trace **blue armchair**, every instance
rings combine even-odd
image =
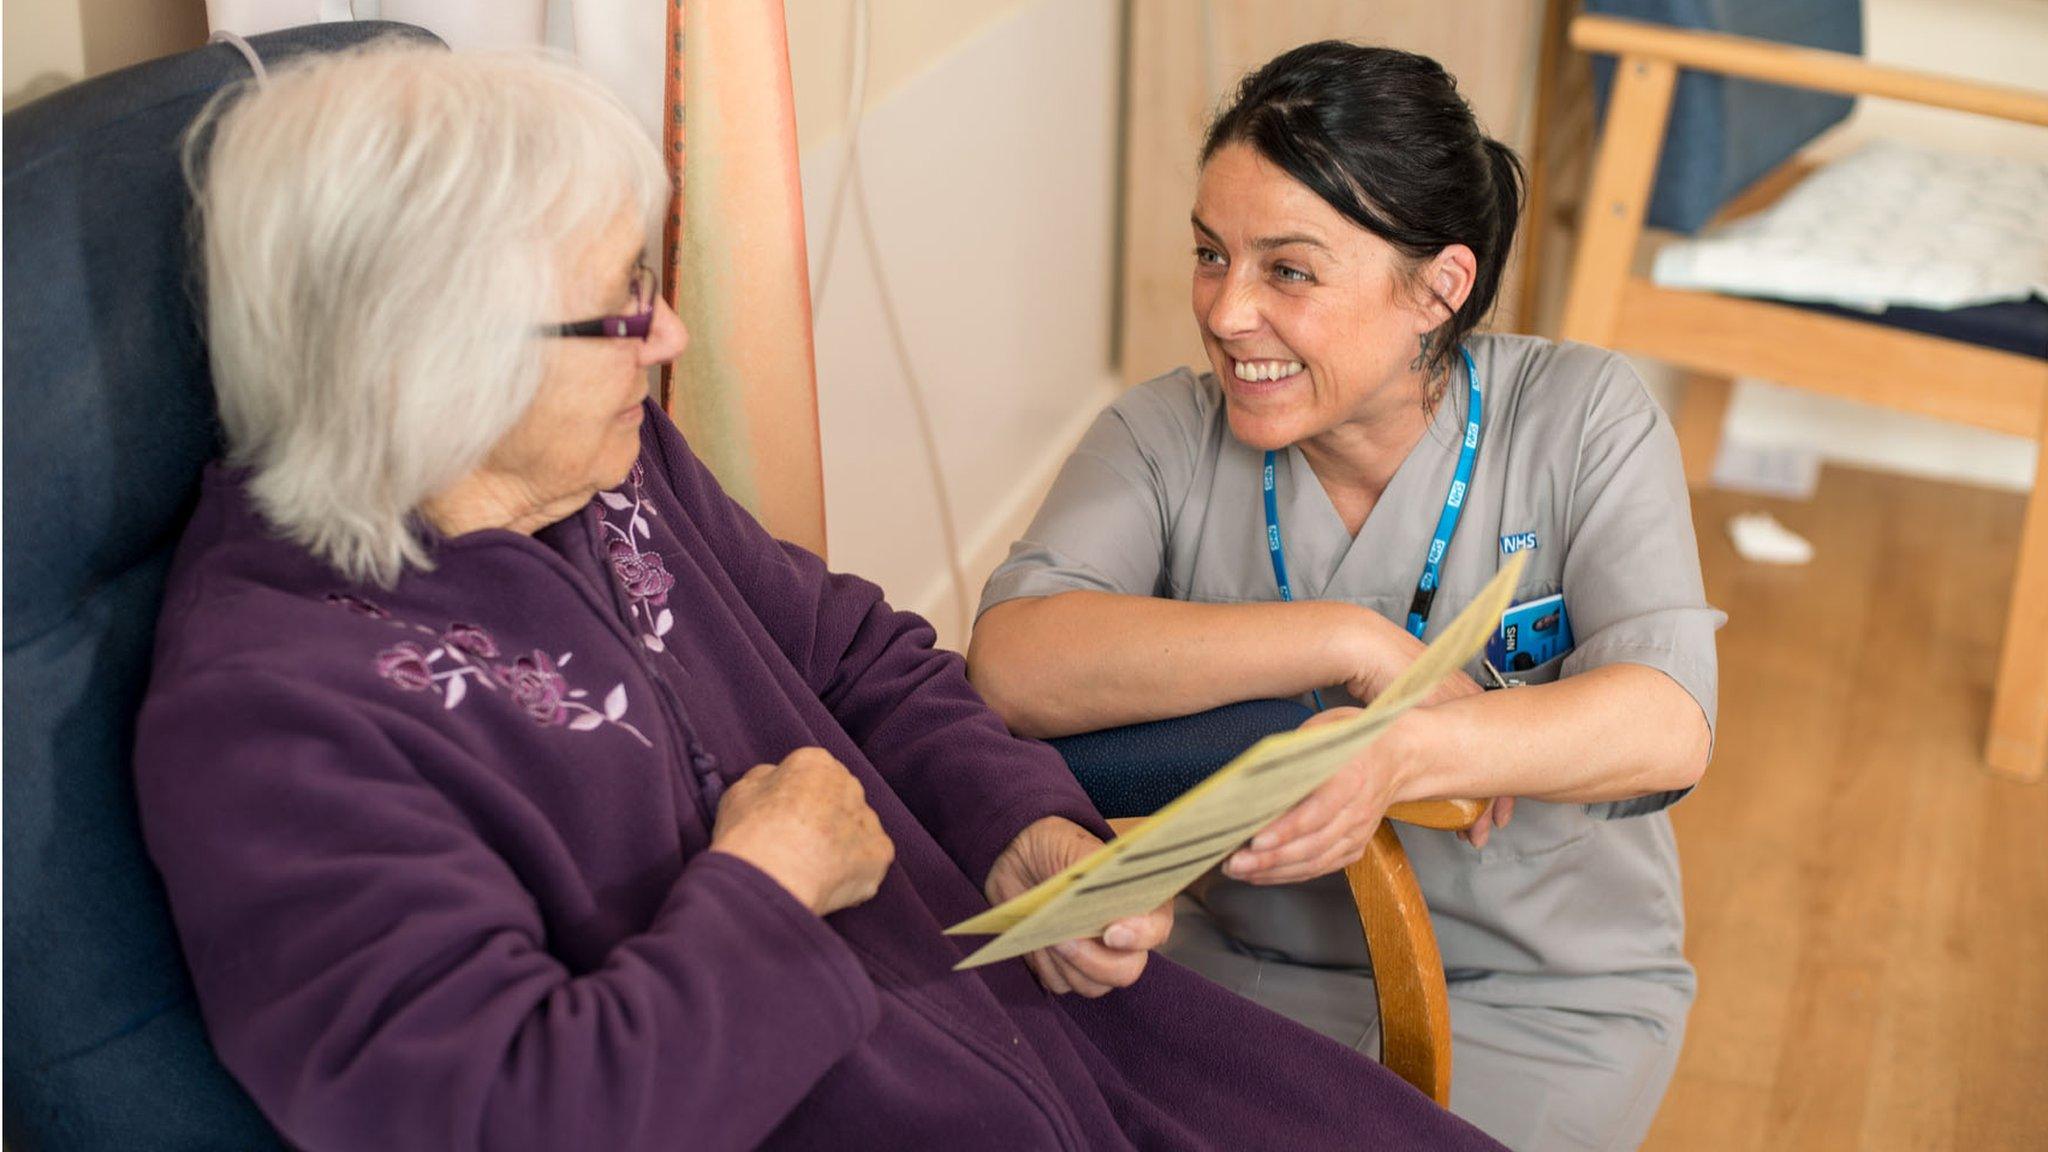
[[[207,1042],[158,879],[142,848],[129,775],[134,716],[146,686],[157,607],[170,556],[217,440],[207,365],[194,314],[179,143],[186,126],[215,91],[250,74],[236,50],[218,44],[85,82],[5,115],[4,572],[5,1132],[14,1149],[279,1148],[264,1118],[218,1063]],[[264,61],[347,47],[383,35],[427,36],[401,25],[341,22],[253,38]]]

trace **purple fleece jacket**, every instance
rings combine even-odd
[[[939,930],[986,907],[980,886],[993,861],[1027,823],[1057,813],[1099,830],[1101,822],[1051,749],[1009,736],[920,618],[888,608],[877,588],[773,539],[723,492],[651,404],[633,478],[534,538],[496,529],[432,542],[435,565],[386,591],[346,585],[305,551],[269,532],[231,470],[210,472],[171,577],[136,757],[142,818],[219,1055],[287,1139],[307,1149],[489,1149],[1491,1147],[1489,1142],[1367,1060],[1155,957],[1137,985],[1095,1001],[1046,995],[1019,961],[954,974],[962,947]],[[822,745],[858,776],[897,853],[876,898],[821,921],[754,867],[706,849],[719,793],[752,766]]]

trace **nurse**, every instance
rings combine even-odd
[[[1245,995],[1371,1053],[1379,1044],[1369,963],[1340,868],[1357,858],[1389,803],[1429,798],[1499,797],[1467,835],[1399,828],[1427,898],[1449,980],[1454,1041],[1453,1109],[1516,1149],[1630,1148],[1643,1140],[1676,1061],[1696,980],[1684,956],[1678,859],[1666,810],[1700,779],[1709,757],[1716,695],[1715,631],[1725,617],[1706,604],[1674,433],[1627,363],[1603,349],[1473,331],[1496,297],[1517,220],[1522,168],[1509,148],[1485,136],[1439,64],[1406,52],[1327,41],[1292,50],[1250,76],[1207,134],[1192,217],[1193,311],[1214,373],[1177,370],[1130,391],[1104,411],[1062,471],[1036,520],[986,586],[969,656],[973,683],[1019,733],[1049,737],[1195,712],[1246,699],[1295,696],[1332,710],[1371,700],[1514,552],[1530,554],[1515,602],[1485,657],[1222,867],[1184,903],[1168,954]]]

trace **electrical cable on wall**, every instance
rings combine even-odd
[[[813,287],[813,324],[822,311],[843,205],[849,188],[858,218],[866,257],[874,276],[886,330],[912,406],[938,512],[939,529],[951,582],[960,641],[964,644],[973,624],[966,575],[961,559],[955,517],[929,409],[887,277],[869,205],[859,147],[860,128],[865,115],[865,88],[871,50],[869,0],[856,0],[845,158],[831,197],[821,269]]]
[[[860,119],[864,116],[865,104],[869,25],[866,19],[866,0],[861,0],[853,14],[848,57],[849,88],[845,115],[847,143],[842,151],[842,160],[829,201],[820,268],[811,285],[813,317],[818,314],[831,276],[853,160],[853,150]]]

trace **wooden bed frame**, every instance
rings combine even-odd
[[[1647,355],[1679,366],[1690,373],[1676,421],[1689,479],[1702,483],[1712,469],[1735,376],[1756,376],[1784,385],[2048,442],[2048,360],[1763,301],[1660,287],[1632,271],[1679,70],[1690,69],[1811,90],[1894,99],[2048,127],[2048,98],[2037,93],[1872,64],[1852,55],[1600,16],[1582,15],[1571,21],[1570,40],[1581,51],[1618,57],[1612,94],[1586,197],[1561,335],[1568,339]],[[2040,781],[2048,753],[2048,543],[2048,450],[2041,451],[2025,518],[1982,757],[1994,772],[2023,781]],[[1761,208],[1811,170],[1811,162],[1796,156],[1723,211],[1724,218]]]

